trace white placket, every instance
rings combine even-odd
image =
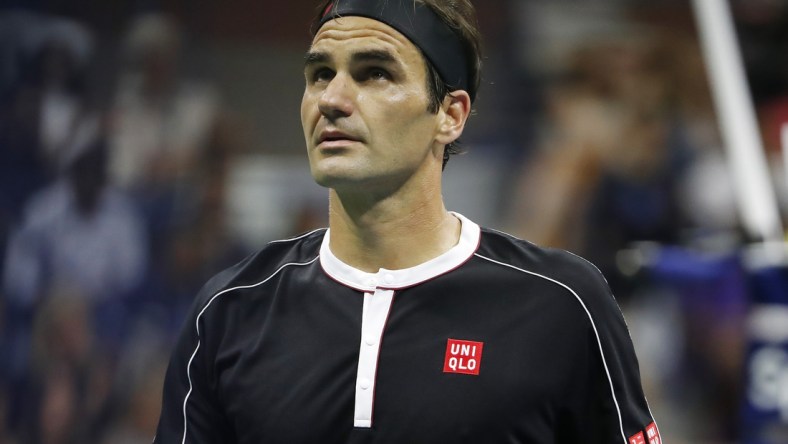
[[[364,292],[361,333],[355,394],[354,427],[370,428],[372,424],[372,416],[378,361],[382,337],[393,299],[394,290],[375,288],[374,292]]]
[[[357,374],[355,389],[354,427],[371,428],[378,361],[382,337],[392,303],[395,290],[414,286],[456,269],[471,258],[479,245],[481,232],[479,226],[461,215],[453,213],[462,223],[462,231],[458,243],[450,250],[435,258],[416,266],[405,269],[391,270],[381,269],[376,273],[368,273],[344,263],[333,254],[329,246],[331,230],[326,231],[320,248],[320,263],[327,275],[336,281],[353,289],[364,292],[361,333]]]

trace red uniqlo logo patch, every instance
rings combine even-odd
[[[648,440],[648,444],[662,444],[658,429],[654,421],[646,427],[646,436]]]
[[[641,431],[634,435],[629,438],[629,444],[645,444],[645,441],[643,432]]]
[[[443,372],[448,373],[456,373],[474,375],[479,375],[479,371],[482,354],[483,342],[468,341],[464,340],[448,339],[445,357]]]

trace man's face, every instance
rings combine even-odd
[[[429,112],[425,62],[419,50],[400,33],[387,25],[368,18],[349,16],[327,22],[318,32],[308,53],[305,71],[306,85],[301,108],[301,115],[312,174],[319,184],[332,188],[356,189],[360,186],[369,191],[390,191],[400,186],[430,159],[440,163],[443,148],[434,143],[440,116]]]

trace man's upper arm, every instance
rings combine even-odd
[[[582,314],[588,321],[585,338],[578,345],[578,354],[575,361],[585,363],[577,368],[578,395],[559,427],[559,442],[615,443],[630,444],[660,444],[658,433],[642,388],[638,360],[622,313],[606,281],[600,271],[587,261],[568,255],[562,255],[566,266],[557,268],[554,277],[564,283],[577,301]]]
[[[589,347],[598,354],[592,361],[590,372],[595,387],[592,391],[592,412],[596,418],[611,426],[600,429],[600,436],[586,442],[620,442],[628,444],[661,444],[642,386],[638,361],[630,335],[622,313],[601,273],[594,268],[592,276],[595,282],[586,297],[582,298],[588,309],[593,335],[589,340]],[[648,433],[653,434],[649,440]]]
[[[201,308],[196,304],[182,329],[172,354],[165,378],[161,413],[156,437],[154,443],[159,444],[182,443],[233,443],[233,435],[216,396],[209,369],[210,361],[203,337],[211,332],[206,331],[204,320],[200,318]],[[197,322],[201,323],[199,333],[197,329]]]

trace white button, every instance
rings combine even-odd
[[[375,279],[370,279],[367,281],[367,285],[371,287],[375,287],[377,283]]]
[[[360,379],[359,385],[362,390],[366,390],[370,388],[371,382],[369,379],[365,378],[361,380]]]
[[[368,346],[372,346],[376,344],[377,341],[376,340],[373,336],[369,335],[367,336],[366,336],[364,341]]]
[[[393,283],[394,281],[394,276],[391,274],[386,274],[384,277],[384,281],[389,284]]]

